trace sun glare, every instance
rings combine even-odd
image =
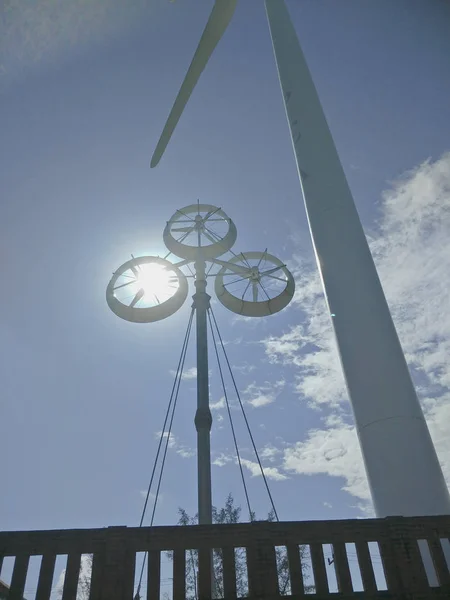
[[[178,287],[178,282],[176,276],[161,265],[153,264],[144,264],[139,267],[138,275],[136,279],[135,286],[136,292],[142,289],[147,300],[153,298],[159,303],[163,302],[173,295]]]

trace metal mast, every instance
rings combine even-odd
[[[166,318],[180,309],[188,296],[188,285],[186,276],[181,269],[193,262],[194,267],[195,293],[192,298],[196,316],[197,406],[194,420],[197,433],[198,504],[199,524],[212,524],[212,500],[210,434],[212,422],[209,399],[208,339],[207,322],[210,298],[206,291],[208,276],[215,278],[215,291],[219,301],[232,312],[247,316],[264,317],[282,310],[292,299],[295,289],[294,279],[284,264],[266,251],[236,254],[227,261],[217,258],[230,250],[236,240],[237,232],[234,223],[221,209],[211,205],[197,203],[178,210],[167,223],[163,237],[169,253],[182,258],[181,262],[171,263],[165,258],[150,256],[133,257],[115,271],[106,291],[106,299],[109,306],[116,315],[131,322],[147,323]],[[215,274],[207,275],[206,270],[207,262],[217,266]]]
[[[212,424],[212,417],[209,404],[209,383],[207,313],[210,302],[210,297],[206,292],[206,262],[201,256],[201,250],[199,247],[199,256],[194,265],[195,269],[195,285],[196,291],[193,297],[196,316],[197,379],[197,408],[195,416],[195,423],[197,434],[198,494],[198,517],[199,524],[212,524],[211,454],[210,447],[210,432]]]

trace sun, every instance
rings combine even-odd
[[[144,264],[139,267],[137,276],[134,283],[134,287],[136,292],[140,290],[144,290],[144,298],[147,300],[156,300],[157,304],[163,302],[174,295],[179,286],[178,279],[174,274],[167,270],[164,266],[156,264]]]

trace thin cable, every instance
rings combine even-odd
[[[185,342],[183,345],[181,361],[181,366],[177,372],[175,382],[176,380],[176,389],[171,416],[167,433],[166,440],[157,487],[150,524],[152,528],[154,519],[165,464],[170,438],[178,397],[184,366],[193,318],[194,308],[191,313],[185,338]],[[146,551],[144,555],[137,591],[135,598],[140,598],[139,594],[142,582],[148,552]],[[165,431],[162,432],[162,437],[164,437]]]
[[[211,262],[211,264],[207,272],[206,273],[206,277],[208,277],[212,269],[215,265],[215,263]]]
[[[158,482],[152,514],[150,524],[150,528],[153,524],[155,514],[157,501],[159,494],[165,462],[169,445],[171,432],[178,398],[179,391],[181,383],[184,366],[186,356],[186,350],[183,358],[183,359],[177,384],[177,388],[168,430],[167,434],[165,447]],[[189,328],[188,342],[191,328]],[[187,343],[186,345],[186,349],[187,351]],[[192,321],[189,323],[192,324]]]
[[[174,381],[166,414],[159,442],[156,456],[151,476],[145,501],[139,525],[140,528],[142,526],[145,515],[153,481],[161,448],[163,438],[173,399],[175,390],[177,385],[177,380],[180,368],[183,361],[183,356],[185,355],[191,327],[195,310],[196,309],[192,308],[181,352]]]
[[[210,326],[213,343],[217,360],[218,368],[222,385],[227,409],[229,419],[239,467],[249,513],[249,519],[252,520],[253,513],[251,507],[243,470],[240,454],[230,408],[228,397],[224,380],[222,368],[217,347],[216,338],[213,327],[211,318],[210,309],[207,311]]]
[[[179,377],[177,381],[177,388],[173,405],[169,426],[166,437],[166,441],[161,465],[155,497],[150,523],[151,528],[153,525],[160,489],[168,449],[169,445],[173,421],[178,398],[178,394],[181,382],[181,378],[183,371],[185,354],[183,358],[183,362],[181,368]],[[148,553],[146,551],[144,555],[139,581],[137,589],[139,593],[143,577],[144,570]]]
[[[239,403],[246,425],[257,460],[272,507],[276,520],[279,521],[278,515],[275,506],[273,499],[260,459],[252,433],[239,392],[224,345],[213,310],[210,307],[210,310],[215,326],[222,348],[233,383]]]
[[[163,439],[166,433],[165,429],[170,410],[172,410],[170,417],[169,426],[167,433],[165,446],[158,481],[150,524],[150,528],[153,524],[166,458],[178,397],[185,361],[195,309],[193,308],[189,319],[175,378],[163,427],[161,434],[156,457],[154,464],[141,519],[139,527],[141,527],[143,522],[156,468]],[[147,550],[144,556],[136,593],[133,599],[139,600],[141,587],[147,556]]]

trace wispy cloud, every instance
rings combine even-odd
[[[195,380],[197,376],[197,371],[196,367],[192,367],[188,369],[183,371],[181,379],[184,380]],[[172,370],[170,370],[170,375],[174,377],[176,376],[176,371]]]
[[[248,404],[252,405],[255,409],[273,403],[281,392],[285,385],[285,381],[281,379],[274,383],[266,382],[262,385],[258,385],[254,382],[248,385],[244,391],[243,394]]]
[[[179,440],[175,437],[173,433],[171,433],[169,439],[168,444],[168,448],[174,450],[177,454],[183,458],[190,458],[196,455],[196,450],[189,447],[179,442]],[[155,437],[159,439],[162,434],[163,438],[167,440],[168,432],[163,433],[160,431],[155,433]]]
[[[152,504],[155,501],[156,497],[156,496],[152,491],[149,495],[149,500]],[[145,500],[147,496],[147,490],[141,490],[140,493],[141,497]],[[164,494],[162,494],[161,491],[158,495],[158,502],[162,502],[164,498]]]
[[[171,448],[175,448],[176,446],[176,441],[175,437],[172,432],[171,434],[170,432],[170,437],[168,433],[169,432],[165,432],[159,431],[155,433],[155,437],[158,439],[162,436],[166,441],[169,436],[168,447]]]
[[[224,408],[225,408],[225,398],[223,397],[218,400],[218,401],[214,403],[210,403],[210,409],[213,410],[220,410]]]
[[[263,465],[263,470],[266,477],[275,481],[282,481],[288,479],[288,476],[283,473],[276,467],[264,467]],[[258,463],[247,459],[241,458],[242,465],[246,467],[250,472],[252,477],[262,476],[261,470]]]
[[[99,42],[122,33],[127,30],[148,12],[148,2],[141,0],[131,3],[125,11],[119,0],[94,0],[87,2],[80,0],[72,0],[66,3],[43,0],[31,3],[26,0],[16,0],[0,4],[0,35],[2,54],[0,65],[0,86],[2,75],[17,78],[21,69],[40,63],[56,64],[76,53],[84,50]]]
[[[256,370],[257,366],[252,364],[246,363],[239,365],[233,365],[232,368],[234,372],[238,372],[243,374],[246,375]]]
[[[282,481],[288,479],[288,475],[282,472],[282,469],[278,466],[272,466],[268,467],[263,465],[263,470],[266,477],[275,481]],[[258,477],[262,475],[260,466],[257,461],[250,460],[242,457],[242,448],[241,451],[241,463],[250,473],[252,477]],[[238,464],[237,458],[235,454],[221,453],[214,459],[212,464],[219,467],[223,467],[231,463]],[[271,446],[266,446],[260,453],[260,459],[265,459],[273,462],[276,455],[282,454],[282,450],[277,449]]]
[[[261,458],[264,459],[268,460],[270,462],[274,462],[279,454],[282,453],[282,450],[274,446],[269,444],[269,445],[264,446],[260,452],[259,453]]]
[[[395,181],[383,195],[377,227],[369,236],[370,245],[404,350],[415,381],[420,383],[418,390],[430,429],[446,478],[450,481],[450,321],[448,298],[450,287],[450,153],[435,161],[427,161]],[[351,417],[342,373],[318,275],[314,266],[297,256],[293,266],[301,280],[293,300],[301,314],[301,324],[292,327],[279,337],[272,336],[262,341],[268,359],[295,371],[297,393],[312,406],[321,409],[324,416],[323,427],[308,431],[307,438],[285,449],[283,467],[292,473],[309,474],[323,473],[343,478],[345,490],[363,502],[362,507],[369,507],[369,494],[358,441]]]
[[[224,466],[229,463],[234,461],[235,460],[233,456],[227,455],[223,453],[222,453],[213,460],[213,464],[220,467]]]
[[[284,469],[291,472],[308,475],[323,474],[344,478],[345,482],[343,489],[363,500],[370,501],[370,495],[364,469],[358,439],[354,427],[346,424],[342,420],[339,424],[328,429],[316,429],[309,432],[306,440],[295,444],[285,449],[284,454]]]

